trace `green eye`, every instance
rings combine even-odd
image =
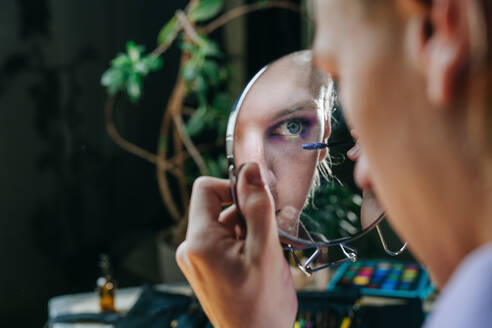
[[[302,133],[303,135],[309,127],[309,123],[302,119],[296,118],[292,118],[282,122],[277,125],[273,129],[270,133],[271,136],[279,136],[286,137],[291,139],[301,137]]]
[[[293,135],[299,134],[301,130],[302,126],[301,122],[299,120],[295,119],[293,120],[291,120],[288,122],[286,127],[289,133]]]

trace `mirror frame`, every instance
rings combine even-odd
[[[245,98],[254,84],[270,65],[265,65],[260,71],[256,73],[243,90],[233,106],[228,121],[226,132],[226,155],[228,168],[229,178],[231,182],[231,192],[233,200],[237,207],[240,214],[240,209],[237,200],[237,192],[236,188],[237,180],[237,173],[236,166],[234,162],[234,139],[238,116]],[[304,239],[297,238],[288,234],[281,229],[277,228],[279,236],[282,240],[282,243],[288,244],[290,245],[289,249],[304,249],[343,245],[356,240],[365,235],[377,226],[385,216],[385,212],[383,212],[371,225],[360,232],[352,236],[339,238],[325,242],[311,242]]]

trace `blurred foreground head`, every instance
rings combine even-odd
[[[436,283],[442,286],[465,255],[480,245],[492,240],[492,206],[490,200],[492,196],[492,84],[491,61],[492,3],[487,0],[314,0],[317,30],[314,46],[316,64],[338,81],[340,100],[350,127],[356,129],[363,152],[356,170],[356,180],[361,188],[374,189],[383,205],[388,211],[391,223],[402,238],[408,241],[411,248],[417,256],[430,270]]]

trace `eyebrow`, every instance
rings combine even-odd
[[[283,110],[279,113],[275,115],[273,119],[276,120],[282,117],[298,112],[303,110],[309,105],[313,105],[317,106],[316,102],[312,100],[309,101],[301,104],[297,104],[287,109]]]

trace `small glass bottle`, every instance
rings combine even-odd
[[[97,287],[100,299],[100,310],[103,312],[115,312],[114,300],[114,296],[116,288],[116,284],[111,275],[111,267],[108,255],[102,254],[100,257],[99,265],[102,273],[102,276],[97,279]]]

